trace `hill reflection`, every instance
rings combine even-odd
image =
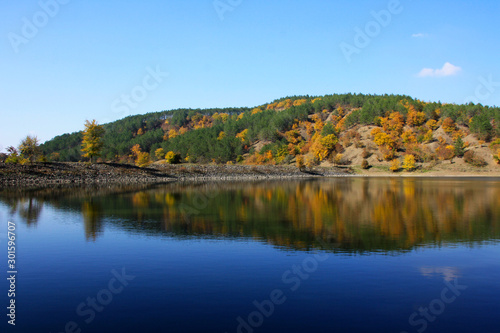
[[[142,187],[126,186],[99,188],[90,187],[2,190],[0,200],[29,225],[35,225],[44,204],[56,209],[82,213],[85,234],[88,240],[96,240],[109,224],[131,232],[180,237],[238,237],[251,238],[289,249],[327,248],[337,250],[360,252],[367,251],[406,251],[421,245],[433,246],[448,243],[466,243],[471,245],[500,238],[500,182],[492,180],[468,180],[343,178],[323,180],[215,183],[169,184]]]

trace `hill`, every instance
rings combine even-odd
[[[181,163],[190,163],[295,164],[299,166],[329,165],[374,166],[388,170],[390,166],[405,167],[409,170],[424,165],[433,165],[446,160],[454,161],[474,167],[495,166],[498,157],[500,146],[500,108],[471,103],[464,105],[425,102],[403,95],[334,94],[319,97],[313,96],[296,96],[284,98],[252,108],[198,109],[182,109],[157,112],[127,117],[105,125],[104,146],[100,160],[110,162],[135,163],[131,151],[149,153],[147,162],[163,161],[166,152],[173,152]],[[81,150],[82,132],[57,136],[41,145],[43,153],[51,161],[82,161]]]

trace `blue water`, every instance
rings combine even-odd
[[[3,192],[0,201],[2,232],[7,230],[7,220],[16,223],[16,326],[7,324],[8,319],[3,313],[2,332],[421,332],[498,332],[498,315],[500,308],[500,271],[499,214],[496,197],[490,197],[500,190],[500,184],[494,180],[482,181],[453,180],[453,184],[436,180],[389,181],[375,180],[332,180],[323,182],[240,183],[218,188],[162,185],[146,188],[101,193],[96,189],[57,194],[59,190]],[[414,232],[387,233],[385,222],[379,227],[353,221],[364,218],[355,211],[349,214],[353,200],[376,214],[379,197],[363,198],[367,186],[390,191],[389,198],[399,197],[394,208],[402,218],[422,218],[423,198],[440,203],[455,219],[423,230],[417,222]],[[320,215],[312,218],[318,209],[295,212],[299,225],[290,222],[291,216],[284,213],[293,197],[303,200],[319,200],[326,192],[327,198],[320,208]],[[201,192],[211,199],[187,219],[175,210]],[[335,217],[345,221],[344,229],[355,230],[340,237],[338,230],[322,220]],[[250,210],[245,216],[238,215],[238,207],[225,204],[234,200]],[[2,272],[6,275],[6,238],[2,237]],[[30,199],[37,210],[27,218],[26,208]],[[97,206],[91,218],[84,211],[89,203]],[[351,193],[353,198],[334,199],[334,193]],[[462,196],[477,201],[472,207],[462,202]],[[9,287],[3,278],[0,287],[4,296]],[[431,210],[438,220],[444,212]],[[5,313],[8,299],[2,295]]]

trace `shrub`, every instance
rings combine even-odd
[[[137,155],[136,160],[135,162],[137,166],[142,167],[147,166],[150,162],[150,154],[146,152],[139,152]]]
[[[301,171],[303,170],[305,165],[304,163],[304,159],[303,155],[297,155],[296,158],[296,164],[297,168]]]
[[[352,162],[347,158],[343,156],[345,155],[341,154],[337,154],[334,158],[334,161],[333,161],[335,165],[348,165]]]
[[[361,155],[363,159],[369,158],[372,154],[368,149],[364,148],[362,153]]]
[[[487,162],[481,157],[475,154],[474,151],[470,150],[468,150],[464,155],[464,160],[465,162],[478,167],[483,167],[487,165]]]
[[[370,166],[367,160],[365,159],[364,158],[361,165],[362,169],[369,169],[370,167]]]
[[[165,160],[170,164],[176,164],[180,162],[180,155],[173,152],[174,151],[168,151],[165,156]]]
[[[395,172],[399,171],[400,167],[400,163],[398,159],[393,159],[391,163],[391,165],[389,169],[394,172]]]
[[[447,146],[443,145],[437,148],[436,149],[436,154],[439,159],[444,160],[451,160],[455,155],[455,150],[453,146],[449,145]]]

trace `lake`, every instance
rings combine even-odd
[[[500,182],[496,179],[366,178],[339,178],[290,181],[179,183],[142,186],[62,187],[0,190],[0,203],[2,271],[7,278],[7,221],[15,228],[15,296],[5,299],[12,282],[2,278],[3,309],[1,332],[357,332],[499,332],[498,315],[500,307]],[[9,299],[15,299],[15,327],[7,323]]]

